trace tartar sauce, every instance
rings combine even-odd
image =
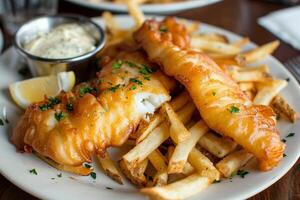
[[[33,55],[45,58],[57,59],[61,59],[74,57],[82,55],[95,49],[96,40],[88,31],[85,27],[79,24],[75,23],[69,23],[67,24],[63,24],[56,27],[47,33],[42,33],[33,39],[25,43],[24,48],[28,52]]]

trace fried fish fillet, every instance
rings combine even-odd
[[[173,42],[172,33],[167,30],[161,32],[161,27],[165,27],[165,22],[158,23],[154,20],[148,20],[142,26],[134,35],[136,41],[142,46],[149,56],[150,60],[160,64],[162,70],[168,75],[174,77],[185,86],[201,114],[201,115],[210,128],[223,135],[231,138],[258,158],[261,170],[269,170],[275,167],[283,157],[283,152],[286,146],[281,142],[276,125],[275,113],[269,106],[255,105],[249,100],[234,81],[220,69],[218,65],[212,61],[209,57],[199,52],[191,50],[183,50]],[[180,27],[180,24],[173,23],[174,26]],[[187,36],[183,35],[184,39]]]
[[[136,128],[141,119],[146,117],[147,113],[152,113],[165,102],[171,99],[169,94],[162,84],[156,77],[150,64],[140,52],[131,52],[129,53],[121,53],[115,59],[108,61],[99,73],[97,78],[90,81],[77,85],[72,92],[67,93],[63,92],[55,98],[48,97],[43,101],[30,105],[18,123],[12,135],[11,140],[20,151],[34,151],[45,157],[49,158],[60,164],[74,166],[80,165],[84,162],[91,162],[93,153],[102,154],[108,146],[119,146],[123,144],[129,136]]]

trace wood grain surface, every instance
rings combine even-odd
[[[179,13],[173,15],[177,16],[200,21],[221,27],[241,35],[250,37],[252,41],[258,44],[262,44],[279,38],[277,38],[269,32],[257,24],[257,18],[265,15],[273,11],[287,7],[280,4],[275,4],[257,0],[226,0],[219,3],[202,8],[199,8]],[[287,174],[274,184],[265,190],[249,199],[250,200],[300,200],[300,160],[299,160]],[[0,174],[0,200],[35,200],[36,198],[28,194],[15,186],[2,176]],[[59,6],[59,13],[76,13],[91,17],[101,15],[101,11],[84,8],[74,5],[64,1],[60,1]],[[281,62],[285,62],[292,57],[299,56],[300,52],[294,49],[286,43],[282,42],[279,48],[274,54]],[[11,43],[11,37],[5,34],[6,38],[5,45],[7,48]]]

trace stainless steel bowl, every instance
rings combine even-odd
[[[21,26],[19,30],[16,32],[15,37],[14,45],[18,51],[26,60],[33,76],[43,76],[53,74],[64,71],[74,71],[80,79],[87,73],[87,69],[91,63],[95,60],[96,53],[102,49],[105,43],[105,35],[103,29],[98,25],[88,18],[82,16],[76,15],[48,15],[50,16],[45,16],[34,19]],[[66,23],[78,23],[81,25],[88,26],[90,32],[97,40],[95,49],[85,54],[70,58],[63,59],[59,59],[45,58],[33,55],[29,53],[23,48],[25,42],[36,37],[38,34],[48,32],[57,26]]]

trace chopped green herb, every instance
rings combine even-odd
[[[0,126],[4,126],[4,123],[2,119],[0,117]]]
[[[286,81],[289,82],[290,80],[290,78],[286,78]]]
[[[118,61],[112,64],[112,68],[115,69],[120,69],[123,63],[121,60],[118,60]]]
[[[143,83],[139,80],[135,78],[130,78],[129,80],[130,82],[137,83],[139,85],[143,85]]]
[[[284,154],[283,153],[283,157],[286,157],[288,155]]]
[[[66,117],[66,113],[65,113],[61,111],[62,112],[55,113],[55,118],[57,121],[61,121],[62,120]]]
[[[93,88],[89,86],[84,86],[86,87],[81,87],[79,91],[80,96],[83,97],[86,93],[90,93],[94,91],[94,89]]]
[[[111,190],[114,188],[108,187],[105,188]]]
[[[286,138],[291,137],[292,137],[296,134],[294,133],[289,133],[286,137]]]
[[[66,106],[66,110],[70,112],[72,112],[74,110],[73,105],[72,103],[67,103]]]
[[[286,139],[285,140],[284,138],[280,140],[284,143],[286,143]]]
[[[119,88],[120,88],[121,85],[119,83],[118,85],[108,88],[109,91],[114,92]]]
[[[94,180],[95,180],[97,176],[95,172],[91,172],[90,175]]]
[[[132,85],[130,89],[131,90],[135,90],[137,88],[136,85]]]
[[[238,170],[237,175],[238,175],[242,178],[244,178],[248,173],[249,175],[249,172],[244,170]]]
[[[132,67],[136,67],[137,65],[134,63],[129,61],[125,61],[125,62],[128,66],[132,68]]]
[[[151,77],[149,76],[144,76],[145,81],[146,80],[150,80]]]
[[[61,178],[62,177],[62,173],[58,174],[57,173],[57,177]]]
[[[108,82],[109,85],[114,85],[110,82]]]
[[[216,92],[214,90],[212,93],[213,96],[216,96]]]
[[[39,108],[41,111],[45,111],[49,109],[54,107],[56,105],[60,103],[60,100],[57,98],[53,97],[49,97],[48,100],[49,102],[45,104],[39,106]]]
[[[103,79],[99,78],[98,80],[97,78],[96,84],[99,85],[102,83],[103,83]]]
[[[234,106],[231,106],[229,110],[230,113],[238,113],[239,112],[239,108]]]
[[[139,73],[144,75],[148,75],[152,73],[154,71],[146,65],[142,64],[142,66],[139,70]]]
[[[92,167],[93,166],[88,163],[84,163],[84,167],[88,169],[91,169]]]
[[[37,171],[35,170],[37,169],[32,169],[29,171],[31,174],[38,175]]]
[[[220,180],[214,180],[213,183],[220,183],[222,181]]]
[[[126,73],[124,74],[128,74],[128,70],[123,71]]]
[[[161,33],[162,32],[167,32],[168,29],[167,28],[165,25],[161,25],[159,29]]]

